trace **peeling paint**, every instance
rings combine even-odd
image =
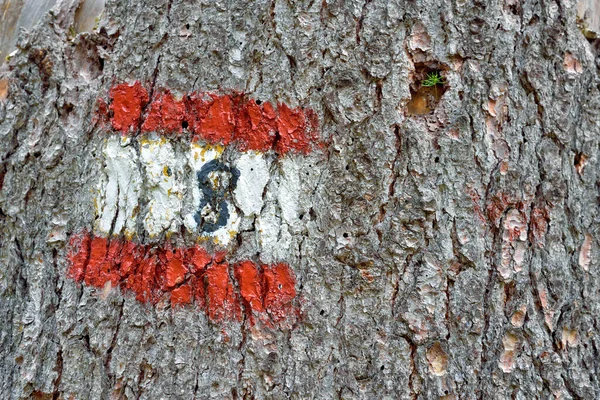
[[[96,199],[98,218],[95,225],[96,231],[106,235],[119,235],[123,233],[129,238],[133,237],[136,232],[136,218],[142,181],[140,172],[137,165],[138,160],[137,153],[131,145],[130,139],[113,136],[106,140],[103,152],[105,159],[105,166],[104,171],[108,182],[101,181],[98,195]]]
[[[197,246],[188,248],[171,246],[141,245],[119,238],[109,239],[84,232],[71,236],[68,256],[69,268],[68,275],[76,281],[98,289],[98,293],[105,298],[113,288],[119,288],[125,293],[133,293],[138,301],[153,304],[170,297],[171,306],[185,306],[194,303],[212,322],[241,321],[242,310],[249,316],[258,316],[249,320],[251,325],[259,320],[270,326],[282,327],[298,317],[294,274],[287,264],[258,265],[250,260],[243,260],[231,268],[223,253],[209,254],[204,248]]]
[[[254,150],[264,152],[273,150],[281,156],[291,152],[306,154],[320,146],[319,139],[318,118],[312,110],[298,107],[292,108],[280,102],[276,108],[269,102],[258,104],[257,100],[247,98],[243,93],[236,93],[219,95],[214,93],[191,93],[178,99],[168,90],[156,90],[161,93],[154,98],[148,108],[146,115],[141,115],[148,102],[148,93],[138,81],[132,84],[122,83],[110,89],[110,110],[114,111],[111,120],[113,129],[122,132],[135,132],[141,127],[143,132],[157,132],[163,134],[180,134],[185,128],[193,133],[193,140],[222,145],[234,144],[240,151]]]
[[[298,194],[301,190],[300,175],[300,163],[296,160],[292,158],[284,158],[279,163],[281,174],[277,196],[278,202],[280,206],[282,218],[288,225],[292,225],[297,221],[298,215]]]
[[[142,140],[140,144],[140,159],[146,171],[146,182],[148,197],[148,212],[144,219],[144,226],[150,237],[154,238],[165,232],[174,232],[179,231],[183,192],[182,173],[180,159],[176,157],[172,144],[163,138],[156,140]]]
[[[247,153],[242,154],[235,164],[240,174],[237,186],[234,192],[235,197],[235,201],[246,217],[259,214],[263,206],[263,191],[270,178],[269,165],[267,161],[262,153],[252,151]]]

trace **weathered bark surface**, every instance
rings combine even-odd
[[[596,45],[578,29],[574,1],[342,1],[205,2],[153,1],[109,1],[96,28],[84,33],[70,27],[90,26],[75,19],[78,2],[61,2],[30,32],[20,36],[17,53],[5,67],[0,94],[0,397],[4,399],[49,398],[97,399],[222,398],[467,399],[600,398],[600,166],[600,80]],[[304,230],[292,237],[289,263],[296,275],[302,318],[292,329],[259,328],[236,322],[215,324],[192,306],[176,309],[139,304],[131,295],[114,290],[107,294],[67,279],[67,237],[94,222],[90,182],[99,174],[103,139],[93,121],[95,102],[115,83],[139,80],[150,90],[167,87],[176,92],[238,90],[263,100],[315,109],[326,148],[311,156],[309,172],[314,191],[301,206],[308,211]],[[429,114],[413,115],[426,109],[410,103],[427,68],[442,70],[447,83],[439,104]],[[254,251],[251,244],[241,245],[246,253]]]

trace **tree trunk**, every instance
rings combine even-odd
[[[564,0],[504,1],[256,1],[108,1],[60,1],[29,31],[22,31],[0,77],[0,398],[5,399],[337,398],[350,399],[600,399],[600,112],[600,63],[597,38],[598,4]]]

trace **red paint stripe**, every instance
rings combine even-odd
[[[191,93],[177,100],[169,90],[158,91],[149,104],[148,93],[139,82],[115,85],[110,91],[110,99],[111,123],[114,130],[124,133],[149,132],[157,132],[163,134],[179,134],[186,130],[193,134],[192,140],[202,140],[212,144],[221,144],[226,145],[233,143],[242,151],[252,150],[267,151],[273,148],[279,155],[294,152],[306,154],[319,146],[318,119],[312,109],[292,108],[280,103],[276,108],[268,102],[262,103],[238,93],[221,95],[210,93]],[[99,107],[97,112],[101,113],[107,108]]]
[[[241,320],[242,308],[253,325],[255,316],[268,324],[274,323],[279,325],[298,316],[294,274],[287,264],[259,265],[247,260],[238,263],[231,269],[222,251],[211,256],[205,249],[199,246],[188,248],[174,248],[169,245],[162,247],[143,245],[121,239],[108,239],[84,232],[71,237],[67,259],[69,263],[68,276],[75,280],[97,288],[104,288],[109,281],[112,287],[119,287],[124,292],[132,292],[138,301],[155,304],[163,298],[170,298],[172,306],[185,306],[193,303],[205,312],[211,321]]]

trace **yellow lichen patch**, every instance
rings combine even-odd
[[[436,376],[443,376],[447,373],[448,357],[442,348],[439,342],[436,342],[427,350],[426,355],[429,365],[429,369],[432,374]]]
[[[194,160],[197,162],[199,158],[202,163],[207,162],[210,157],[211,160],[221,156],[224,150],[224,146],[218,144],[214,145],[206,144],[192,143],[191,148]]]

